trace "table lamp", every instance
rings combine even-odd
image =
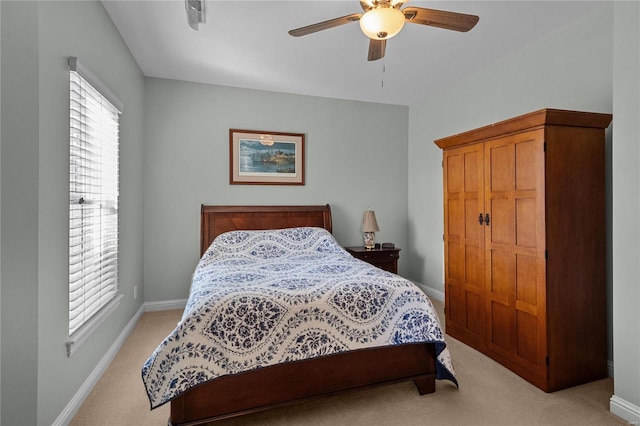
[[[364,245],[366,249],[370,250],[374,249],[375,245],[375,232],[380,231],[376,219],[374,210],[368,210],[364,212],[362,228],[364,239]]]

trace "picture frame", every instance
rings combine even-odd
[[[291,133],[268,131],[229,129],[229,140],[230,184],[261,185],[305,185],[305,135],[300,133]]]

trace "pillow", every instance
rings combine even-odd
[[[203,257],[242,256],[260,259],[270,259],[303,253],[346,253],[330,232],[323,228],[317,227],[298,227],[273,230],[244,230],[230,231],[219,235],[214,240]]]

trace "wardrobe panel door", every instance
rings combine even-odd
[[[479,219],[484,212],[483,178],[483,150],[481,145],[472,145],[444,151],[443,161],[445,226],[444,233],[445,261],[445,310],[447,332],[453,336],[469,343],[477,344],[482,341],[484,322],[484,300],[482,294],[484,283],[484,226]]]
[[[490,313],[487,318],[487,349],[540,375],[544,374],[546,347],[544,296],[544,170],[543,131],[531,131],[498,138],[485,143],[485,199],[490,219],[485,236],[486,309]]]

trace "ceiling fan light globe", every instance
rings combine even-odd
[[[359,20],[361,30],[369,38],[377,40],[386,40],[398,34],[403,27],[405,22],[405,16],[400,10],[388,7],[378,8],[367,11]]]

